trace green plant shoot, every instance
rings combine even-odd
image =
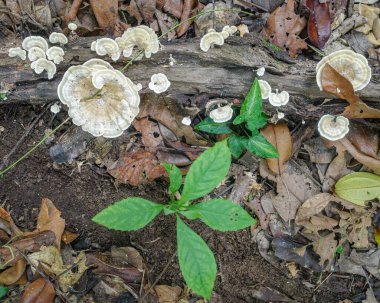
[[[230,135],[228,140],[231,153],[235,158],[239,158],[244,151],[247,150],[253,154],[265,158],[277,158],[279,155],[275,147],[267,141],[265,137],[259,132],[260,128],[264,127],[267,122],[267,118],[262,111],[262,100],[260,88],[258,80],[256,78],[240,109],[239,115],[232,122],[217,123],[208,117],[204,120],[195,126],[195,129],[212,134],[228,134]]]
[[[169,190],[171,198],[167,205],[160,204],[136,197],[128,198],[118,202],[103,210],[94,217],[93,221],[108,228],[123,231],[134,231],[142,228],[152,221],[161,211],[166,215],[176,215],[176,220],[178,260],[183,277],[189,288],[202,297],[209,299],[214,286],[217,270],[216,262],[213,254],[203,239],[188,226],[181,217],[191,220],[199,219],[214,230],[223,231],[236,231],[257,223],[241,206],[225,199],[214,199],[197,203],[193,203],[195,199],[201,198],[212,191],[226,176],[231,164],[231,154],[226,140],[216,144],[201,154],[191,166],[183,185],[181,170],[172,164],[163,164],[169,176],[170,181]],[[182,196],[177,201],[174,195],[178,192]]]

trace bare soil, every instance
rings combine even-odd
[[[150,271],[150,277],[153,281],[161,272],[176,249],[175,224],[173,218],[161,216],[146,228],[138,232],[128,233],[113,232],[97,225],[90,220],[95,214],[110,204],[126,197],[137,196],[153,200],[164,202],[167,197],[164,191],[165,183],[160,181],[138,188],[123,185],[116,187],[111,178],[97,174],[89,165],[83,165],[80,173],[76,164],[56,167],[49,156],[48,149],[52,145],[44,145],[0,180],[0,203],[9,208],[17,224],[24,228],[33,228],[42,197],[50,198],[60,210],[69,230],[80,234],[81,241],[100,245],[100,249],[107,249],[112,245],[137,247],[144,258]],[[281,271],[265,261],[260,255],[248,229],[238,232],[224,233],[214,232],[197,222],[189,224],[203,237],[215,254],[219,271],[215,291],[221,298],[216,302],[233,303],[246,303],[263,302],[252,297],[253,286],[260,284],[274,288],[280,291],[299,302],[338,303],[339,300],[352,298],[354,291],[360,292],[361,281],[353,276],[340,277],[333,275],[319,287],[315,293],[298,280],[290,278],[285,267]],[[0,159],[7,154],[22,135],[29,124],[41,111],[40,107],[0,105],[0,124],[5,130],[0,133]],[[45,129],[50,128],[52,115],[49,111],[31,133],[10,161],[15,160],[42,138]],[[163,284],[184,286],[176,259],[158,283]],[[314,284],[318,277],[312,276],[307,281]],[[321,282],[328,274],[326,273],[319,277]],[[63,112],[58,118],[64,119],[65,115]]]

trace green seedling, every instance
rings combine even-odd
[[[220,231],[236,231],[257,223],[241,206],[225,199],[215,199],[194,203],[194,200],[201,198],[212,191],[226,176],[231,163],[231,154],[226,141],[222,141],[205,151],[194,161],[189,170],[184,183],[182,181],[182,174],[179,168],[170,164],[163,164],[168,173],[170,180],[169,190],[171,198],[168,204],[160,204],[137,197],[128,198],[118,202],[101,211],[92,219],[97,223],[111,229],[123,231],[134,231],[144,227],[162,212],[166,215],[176,215],[177,249],[180,269],[187,285],[196,293],[209,300],[214,286],[217,270],[216,262],[213,254],[203,239],[184,222],[183,218],[190,220],[198,219],[213,229]],[[176,199],[177,194],[180,193],[180,198]]]
[[[239,115],[231,122],[217,123],[208,117],[200,123],[195,126],[195,129],[213,134],[228,134],[230,135],[228,140],[230,149],[232,154],[235,158],[239,158],[244,151],[247,150],[253,154],[263,158],[275,158],[279,157],[278,152],[274,146],[268,142],[264,136],[259,131],[260,128],[264,127],[267,122],[267,117],[262,111],[262,100],[260,88],[258,80],[256,78],[240,109]]]

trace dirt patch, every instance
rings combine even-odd
[[[94,215],[109,204],[126,197],[137,196],[164,202],[166,197],[164,190],[165,184],[160,181],[141,188],[134,188],[124,185],[117,188],[111,178],[100,175],[87,165],[82,165],[80,174],[76,164],[57,168],[48,155],[49,146],[45,145],[0,180],[0,202],[5,204],[10,210],[18,225],[25,228],[32,228],[43,196],[51,199],[62,212],[62,217],[66,219],[68,229],[81,235],[81,239],[98,244],[105,249],[112,245],[132,245],[139,249],[147,263],[152,281],[159,275],[176,249],[175,228],[174,218],[161,215],[145,229],[137,232],[129,233],[112,232],[93,223],[91,219]],[[274,288],[293,298],[299,302],[316,302],[333,303],[346,298],[351,298],[356,289],[350,286],[360,286],[352,276],[338,277],[333,275],[314,293],[298,280],[289,278],[285,268],[281,271],[270,265],[259,255],[256,245],[252,242],[249,230],[230,233],[221,233],[212,231],[199,222],[189,224],[203,237],[215,254],[219,270],[215,291],[220,295],[220,301],[226,303],[261,302],[252,297],[253,286],[260,284]],[[25,131],[25,127],[41,112],[41,108],[33,108],[29,106],[2,106],[0,110],[0,126],[4,127],[4,131],[0,132],[0,157],[5,156]],[[11,160],[15,160],[42,137],[45,129],[51,127],[51,116],[50,111],[33,131]],[[176,260],[161,279],[160,284],[176,284],[183,287],[183,282]],[[315,283],[317,277],[309,277],[308,282]],[[328,274],[324,274],[319,278],[323,280]]]

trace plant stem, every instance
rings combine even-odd
[[[72,118],[70,117],[65,120],[53,130],[49,133],[44,136],[39,142],[30,149],[22,156],[17,160],[0,172],[0,177],[3,177],[4,174],[13,168],[23,160],[26,158],[35,150],[41,145],[52,135],[56,132],[65,124]]]

